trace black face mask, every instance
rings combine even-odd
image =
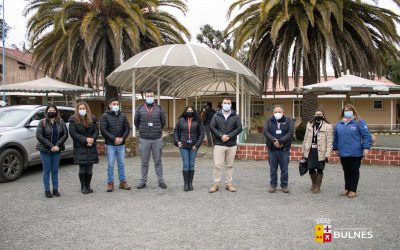
[[[314,116],[314,120],[319,123],[323,120],[323,116]]]
[[[55,118],[57,116],[57,112],[47,112],[47,116],[50,118]]]
[[[193,112],[187,112],[187,116],[190,117],[194,116],[193,115]]]

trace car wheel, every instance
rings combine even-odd
[[[5,149],[0,155],[0,182],[7,182],[14,181],[19,178],[23,170],[23,159],[21,155],[17,150],[13,149]]]

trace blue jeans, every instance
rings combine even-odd
[[[54,190],[58,190],[58,171],[61,157],[61,153],[60,152],[52,153],[44,152],[40,152],[40,156],[42,161],[43,169],[43,183],[45,191],[50,191],[50,174],[51,176],[53,188]]]
[[[189,148],[180,148],[181,158],[182,156],[183,167],[183,171],[185,171],[194,170],[195,160],[197,154],[197,150],[193,150]]]
[[[106,145],[108,166],[107,173],[108,171],[108,178],[107,182],[110,183],[114,181],[114,167],[115,159],[117,160],[119,181],[121,181],[119,182],[125,181],[124,164],[125,152],[125,145],[120,145],[116,146],[112,145]]]
[[[269,154],[270,175],[271,181],[270,179],[270,184],[273,188],[277,186],[278,173],[277,175],[278,165],[279,165],[281,172],[281,187],[287,187],[288,185],[288,167],[290,156],[290,152],[289,148],[284,150],[269,150],[268,154]]]

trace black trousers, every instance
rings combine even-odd
[[[85,173],[86,174],[92,174],[93,166],[93,164],[79,164],[79,173],[81,174]]]
[[[359,180],[360,174],[360,168],[362,157],[342,157],[340,158],[344,173],[345,185],[345,189],[349,191],[356,192]]]

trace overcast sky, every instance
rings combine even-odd
[[[196,43],[196,36],[199,32],[200,27],[205,24],[211,24],[213,27],[221,30],[225,28],[227,24],[226,13],[229,5],[235,1],[233,0],[187,0],[189,11],[185,16],[176,11],[172,11],[184,25],[188,28],[191,33],[192,37],[191,43]],[[9,34],[6,43],[6,47],[10,47],[11,44],[20,44],[26,40],[26,19],[22,14],[26,4],[26,0],[5,0],[5,15],[6,21],[12,29]],[[379,0],[379,6],[391,9],[400,14],[399,8],[389,0]]]

